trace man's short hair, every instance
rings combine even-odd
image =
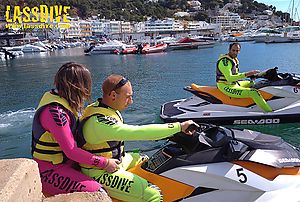
[[[230,43],[229,48],[230,51],[231,49],[234,45],[238,45],[241,49],[241,47],[240,43],[236,42],[232,43]]]
[[[124,77],[121,75],[115,74],[111,74],[113,75],[108,76],[105,80],[102,85],[102,89],[103,95],[108,95],[112,92],[110,91],[114,91],[126,84],[126,83],[130,81],[128,80]]]

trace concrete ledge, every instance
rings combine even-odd
[[[75,192],[77,193],[66,194],[62,194],[58,195],[48,198],[44,199],[43,202],[58,202],[56,201],[63,202],[100,202],[98,201],[105,202],[110,202],[112,201],[108,195],[104,193],[96,192],[92,193],[84,192]]]
[[[42,186],[40,180],[38,166],[34,160],[22,158],[14,159],[0,160],[0,201],[12,202],[21,201],[30,201],[34,202],[38,201],[42,201],[42,189],[41,191]]]
[[[94,192],[96,193],[81,192],[66,194],[57,195],[49,198],[45,198],[42,193],[42,186],[38,168],[38,164],[34,160],[30,159],[22,158],[17,159],[10,159],[0,160],[0,201],[11,202],[28,202],[26,201],[35,202],[71,202],[97,202],[95,201],[112,202],[111,198],[104,192]]]

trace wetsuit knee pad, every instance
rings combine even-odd
[[[163,200],[163,196],[161,191],[159,187],[153,184],[149,183],[144,192],[144,201],[151,202],[162,202]]]
[[[257,97],[261,97],[260,93],[255,89],[251,88],[248,92],[249,96],[252,98]]]
[[[122,161],[121,166],[126,170],[127,170],[135,166],[141,162],[143,161],[143,155],[142,155],[138,153],[125,153],[125,155],[122,159]]]

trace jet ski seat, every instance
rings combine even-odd
[[[251,106],[255,104],[253,100],[250,98],[233,98],[226,95],[221,92],[217,87],[209,86],[201,86],[194,84],[190,84],[192,85],[188,88],[184,88],[187,90],[191,92],[195,95],[201,98],[206,100],[211,103],[216,104],[225,104],[243,107],[247,107]],[[274,95],[261,91],[259,91],[264,98],[266,100],[270,100],[273,96]]]

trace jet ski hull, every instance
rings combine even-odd
[[[211,123],[219,125],[255,125],[274,124],[300,122],[300,75],[292,73],[277,73],[277,67],[264,71],[257,76],[259,78],[263,78],[263,80],[257,82],[251,87],[256,89],[272,109],[272,112],[265,112],[250,98],[234,98],[224,94],[215,86],[201,86],[194,84],[192,84],[183,89],[193,94],[190,98],[172,101],[162,105],[160,117],[166,122],[183,121],[191,119],[199,123]]]
[[[164,201],[252,201],[284,201],[286,196],[291,201],[299,201],[300,181],[300,153],[296,148],[285,142],[279,137],[263,134],[259,132],[249,130],[233,129],[222,127],[217,127],[207,124],[208,129],[204,129],[194,134],[193,137],[179,134],[170,139],[172,142],[162,148],[150,157],[148,161],[143,162],[130,170],[132,172],[146,179],[150,182],[156,185],[161,189]]]
[[[300,104],[296,105],[291,109],[283,110],[276,112],[266,113],[261,111],[251,111],[251,109],[245,110],[239,107],[229,106],[222,106],[223,109],[220,109],[220,104],[209,104],[211,105],[208,109],[207,105],[200,106],[202,102],[200,101],[194,104],[194,106],[198,104],[198,110],[182,106],[181,108],[179,105],[186,100],[185,99],[177,100],[165,103],[161,106],[160,118],[165,122],[182,122],[191,119],[198,123],[210,123],[220,125],[262,125],[271,124],[290,123],[299,122],[300,118]]]
[[[162,192],[164,201],[188,201],[192,202],[205,201],[230,201],[234,202],[271,201],[284,201],[288,194],[289,198],[289,201],[299,201],[299,186],[295,185],[300,181],[300,175],[293,176],[283,175],[274,180],[269,180],[237,164],[232,163],[222,162],[223,163],[207,164],[196,166],[189,166],[177,168],[166,172],[160,175],[156,175],[143,169],[140,165],[130,170],[132,172],[146,179],[152,183],[160,187]],[[286,184],[290,184],[291,186],[287,188]],[[268,173],[268,168],[264,171]],[[277,187],[279,183],[281,187]]]

